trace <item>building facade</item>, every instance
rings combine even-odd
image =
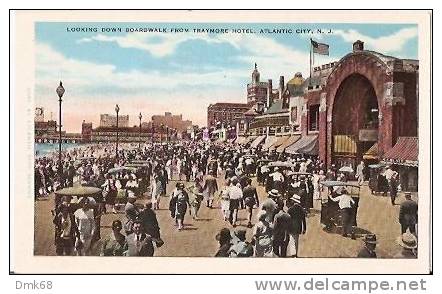
[[[260,79],[260,74],[257,68],[257,64],[255,62],[255,67],[253,72],[252,73],[252,77],[251,81],[252,82],[247,85],[247,103],[252,106],[253,105],[259,103],[266,104],[268,90],[269,84],[266,82],[261,82]]]
[[[207,111],[207,124],[208,128],[217,128],[217,123],[219,127],[223,125],[224,127],[231,126],[236,126],[236,120],[242,116],[246,112],[252,107],[246,103],[217,103],[215,104],[209,104]]]
[[[117,117],[116,115],[106,114],[100,114],[100,127],[116,127],[117,125]],[[118,115],[118,126],[121,127],[129,127],[129,115]]]
[[[152,121],[148,123],[143,123],[143,126],[150,126],[153,122],[153,125],[158,127],[162,125],[162,126],[167,127],[170,129],[173,129],[180,133],[186,132],[188,128],[192,126],[192,121],[188,120],[183,120],[182,114],[177,115],[173,115],[173,114],[169,112],[165,112],[165,114],[163,115],[156,115],[152,116]]]
[[[279,144],[285,140],[290,143],[281,144],[287,148],[275,149],[289,153],[316,155],[329,166],[334,163],[338,166],[349,165],[355,167],[360,160],[393,162],[397,165],[417,166],[418,111],[418,87],[419,65],[418,60],[401,59],[365,49],[362,41],[356,41],[353,45],[353,50],[338,61],[315,67],[310,78],[304,79],[299,72],[285,86],[282,76],[278,90],[272,89],[268,92],[266,110],[260,115],[256,115],[244,128],[244,135],[255,139],[241,141],[255,143],[260,141],[260,136],[265,136],[265,141],[262,146]],[[408,151],[404,160],[404,149],[414,149]]]

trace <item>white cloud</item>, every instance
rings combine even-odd
[[[186,41],[193,40],[203,40],[209,43],[221,43],[217,38],[211,38],[207,33],[191,34],[153,33],[129,33],[123,36],[109,36],[100,34],[87,38],[78,39],[77,43],[82,43],[95,41],[102,42],[116,42],[121,48],[134,48],[146,51],[156,57],[164,57],[173,54],[178,46],[180,44]]]
[[[200,39],[208,38],[208,42],[228,43],[244,53],[238,56],[232,56],[231,62],[250,63],[250,68],[223,69],[215,68],[203,73],[189,71],[185,73],[177,72],[165,73],[154,70],[147,72],[135,70],[120,72],[113,64],[101,64],[68,58],[45,43],[36,43],[36,84],[38,88],[36,103],[56,113],[56,102],[54,102],[54,91],[59,79],[63,80],[66,90],[65,108],[72,112],[66,116],[68,120],[65,124],[68,130],[78,131],[83,119],[91,119],[98,124],[98,113],[112,111],[114,103],[121,103],[125,113],[135,118],[140,109],[148,117],[153,114],[168,111],[183,113],[184,118],[193,120],[197,124],[204,125],[206,120],[206,108],[210,103],[221,102],[246,102],[246,83],[250,78],[254,62],[258,63],[262,81],[273,79],[275,88],[280,75],[284,75],[287,82],[298,70],[308,77],[309,63],[308,45],[305,52],[287,47],[270,38],[254,35],[219,35],[215,37],[199,36]],[[111,37],[100,35],[87,39],[78,40],[81,42],[116,42],[120,46],[126,48],[138,48],[148,51],[157,56],[163,56],[176,50],[178,44],[193,38],[185,35],[153,39],[147,41],[139,37]],[[337,59],[326,56],[317,56],[316,65]],[[115,87],[120,90],[115,93]]]
[[[379,52],[391,54],[392,53],[399,53],[403,50],[406,43],[410,40],[418,36],[418,32],[417,28],[404,28],[390,35],[374,38],[363,34],[357,31],[352,29],[348,30],[335,30],[334,34],[341,37],[346,41],[351,43],[357,40],[363,41],[366,45],[367,49],[372,49]]]

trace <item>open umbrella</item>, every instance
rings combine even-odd
[[[348,166],[344,166],[339,169],[340,172],[345,172],[352,173],[355,171],[351,168],[353,167]]]
[[[146,160],[133,160],[129,163],[132,164],[148,164],[148,161]]]
[[[121,167],[117,167],[109,169],[108,172],[110,174],[117,173],[125,171],[135,171],[135,168],[133,167],[129,167],[123,166]]]
[[[271,162],[267,165],[270,167],[284,167],[289,168],[296,167],[296,165],[289,162],[275,161],[276,162]]]
[[[148,164],[146,163],[130,163],[128,165],[127,163],[124,167],[129,169],[131,170],[135,170],[133,169],[144,167],[148,167]]]
[[[77,196],[81,197],[88,196],[92,196],[101,193],[101,189],[96,187],[86,186],[78,186],[74,187],[70,187],[61,189],[55,192],[56,195],[65,196]]]

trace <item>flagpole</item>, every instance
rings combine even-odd
[[[309,83],[309,87],[313,86],[312,85],[311,78],[312,80],[312,40],[310,37],[310,72]]]

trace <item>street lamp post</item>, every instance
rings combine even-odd
[[[152,138],[151,136],[152,141],[152,145],[154,142],[154,136],[155,126],[153,122],[153,120],[151,126],[151,130]]]
[[[119,111],[120,109],[117,103],[115,107],[116,117],[116,157],[118,160],[118,149],[119,133],[118,125],[119,121]]]
[[[169,139],[169,128],[170,127],[166,126],[166,142],[167,142],[171,141]]]
[[[140,111],[138,118],[139,116],[139,149],[141,149],[141,137],[142,127],[141,125],[142,115]]]
[[[56,92],[59,98],[59,163],[58,172],[60,177],[62,174],[62,134],[61,130],[62,124],[61,125],[62,113],[61,115],[62,109],[62,97],[65,91],[64,86],[63,88],[62,83],[60,80],[60,83],[56,90]]]

